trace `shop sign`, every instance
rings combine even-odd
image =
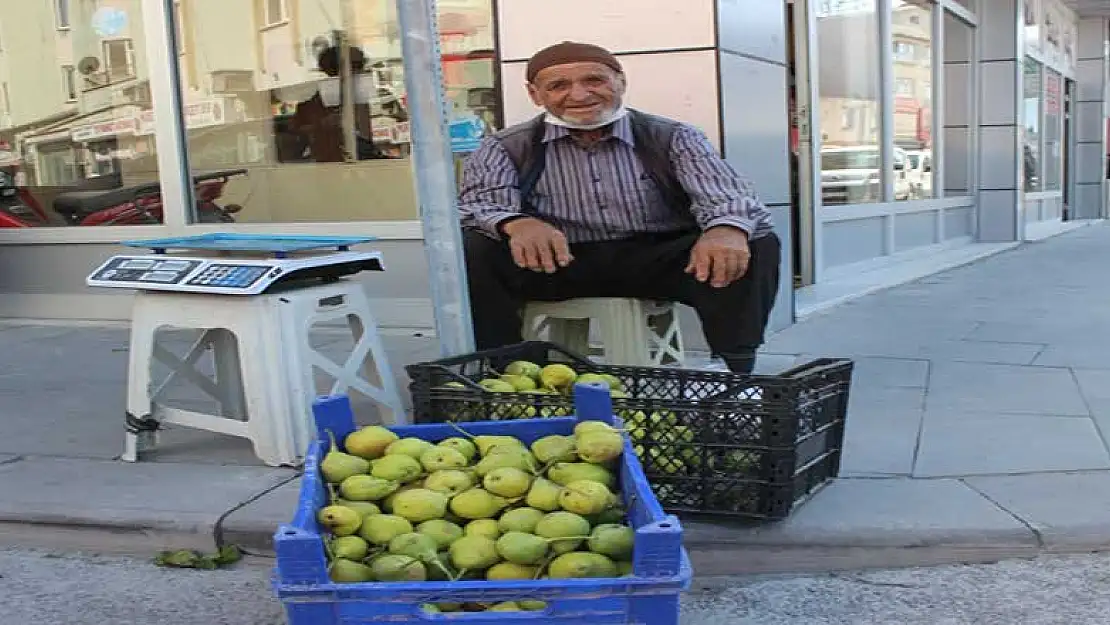
[[[226,106],[223,101],[216,99],[212,99],[185,105],[184,115],[187,129],[195,129],[225,124],[225,112]],[[148,135],[153,134],[155,129],[154,111],[149,109],[141,112],[138,117],[139,129],[137,134]]]
[[[872,14],[876,12],[876,5],[875,0],[818,0],[815,4],[815,13],[818,18],[823,18],[841,16],[855,14]]]
[[[134,117],[127,117],[78,127],[73,129],[71,135],[73,142],[85,142],[102,138],[117,136],[123,134],[134,134],[138,131],[139,125],[138,120]]]

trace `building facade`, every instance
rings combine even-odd
[[[774,215],[785,246],[783,287],[772,325],[783,328],[808,311],[850,295],[1107,216],[1107,98],[1109,9],[1070,0],[619,0],[562,0],[437,0],[439,39],[454,152],[460,163],[481,135],[536,114],[522,84],[527,57],[546,44],[567,39],[595,42],[616,52],[627,70],[630,105],[690,122],[704,130],[733,165],[752,179]],[[22,0],[0,10],[0,260],[0,317],[127,319],[130,296],[86,289],[83,278],[124,240],[223,231],[266,233],[356,233],[377,236],[389,266],[385,274],[363,277],[385,325],[426,329],[433,321],[409,151],[408,118],[399,27],[393,0]],[[329,72],[327,50],[356,63]]]

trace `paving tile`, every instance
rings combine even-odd
[[[891,416],[906,416],[915,417],[919,416],[925,405],[926,392],[924,388],[915,388],[911,387],[897,388],[872,386],[866,383],[854,379],[849,392],[849,401],[848,412],[849,416],[861,415],[886,417]]]
[[[892,475],[911,475],[913,460],[919,432],[921,413],[919,409],[915,414],[871,414],[850,412],[847,420],[840,475],[847,476]]]
[[[924,346],[921,351],[922,356],[931,360],[1007,364],[1024,365],[1032,363],[1046,346],[1039,344],[991,342],[964,340],[948,340]]]
[[[935,362],[932,369],[925,407],[931,411],[1009,413],[1059,415],[1088,415],[1088,409],[1070,372],[1065,369],[970,363]]]
[[[1047,346],[1041,354],[1032,363],[1039,366],[1064,367],[1110,370],[1110,345],[1103,340],[1094,339],[1084,344],[1068,343],[1055,343]]]
[[[945,412],[929,409],[926,413],[914,476],[919,477],[957,476],[1063,471],[1110,468],[1110,457],[1091,418],[1080,417],[1056,417],[1033,415],[1005,415],[967,412]]]
[[[867,387],[889,388],[912,387],[926,387],[929,367],[929,362],[924,359],[910,359],[865,357],[854,360],[853,377],[853,383],[858,386]]]
[[[22,461],[0,466],[0,519],[5,521],[154,529],[208,533],[224,513],[291,477],[294,473],[290,470],[264,468],[141,462],[131,464],[113,461],[54,458],[27,458]]]
[[[1110,479],[1110,472],[1084,472],[1013,476],[975,477],[966,479],[967,483],[1035,528],[1048,547],[1091,545],[1102,549],[1110,540]]]
[[[685,543],[690,544],[722,543],[761,545],[788,545],[805,544],[831,546],[918,546],[959,543],[977,544],[986,541],[1032,543],[1035,537],[1021,523],[958,480],[918,480],[907,478],[884,479],[840,479],[821,491],[789,518],[778,524],[749,528],[707,523],[685,523]]]

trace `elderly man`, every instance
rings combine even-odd
[[[546,113],[485,139],[465,164],[460,200],[475,338],[480,350],[521,341],[522,307],[526,301],[554,301],[587,297],[611,297],[680,302],[696,309],[710,348],[735,372],[750,373],[778,290],[781,247],[769,214],[747,181],[719,156],[705,135],[691,125],[625,108],[626,79],[619,61],[608,51],[589,44],[564,42],[537,52],[527,64],[527,90],[534,103]]]

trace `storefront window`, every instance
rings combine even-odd
[[[891,22],[893,45],[894,130],[893,135],[896,148],[894,179],[894,200],[910,200],[934,197],[932,135],[932,84],[933,74],[932,23],[932,4],[924,0],[892,0]]]
[[[150,98],[142,33],[143,17],[141,0],[110,0],[75,2],[68,0],[21,0],[4,4],[5,36],[0,54],[0,227],[147,225],[163,222]]]
[[[1047,191],[1056,191],[1061,189],[1061,184],[1063,171],[1062,138],[1063,133],[1062,96],[1063,87],[1061,75],[1053,70],[1046,70],[1045,81],[1045,89],[1043,109],[1044,113],[1043,131],[1044,137],[1044,167],[1045,175],[1043,188]]]
[[[418,218],[410,159],[409,120],[402,59],[401,38],[394,0],[195,0],[182,2],[177,33],[189,161],[194,177],[216,176],[210,202],[218,206],[233,205],[235,222],[328,222],[413,220]],[[479,138],[495,128],[498,116],[494,79],[493,29],[490,0],[437,1],[443,71],[455,152],[473,150]],[[203,196],[197,216],[206,222],[204,207],[210,198]]]
[[[972,154],[971,129],[973,114],[974,84],[971,64],[974,30],[971,26],[950,12],[944,12],[944,87],[945,91],[944,106],[944,149],[943,160],[944,194],[951,196],[962,196],[970,194],[972,189]]]
[[[883,186],[881,148],[880,63],[879,58],[877,9],[875,0],[836,2],[832,0],[819,4],[817,10],[817,52],[814,56],[817,64],[821,142],[820,160],[824,206],[878,202],[883,200]]]
[[[1042,187],[1042,171],[1041,94],[1041,64],[1026,56],[1024,67],[1024,91],[1023,106],[1024,128],[1023,156],[1024,188],[1027,192],[1040,191]]]

